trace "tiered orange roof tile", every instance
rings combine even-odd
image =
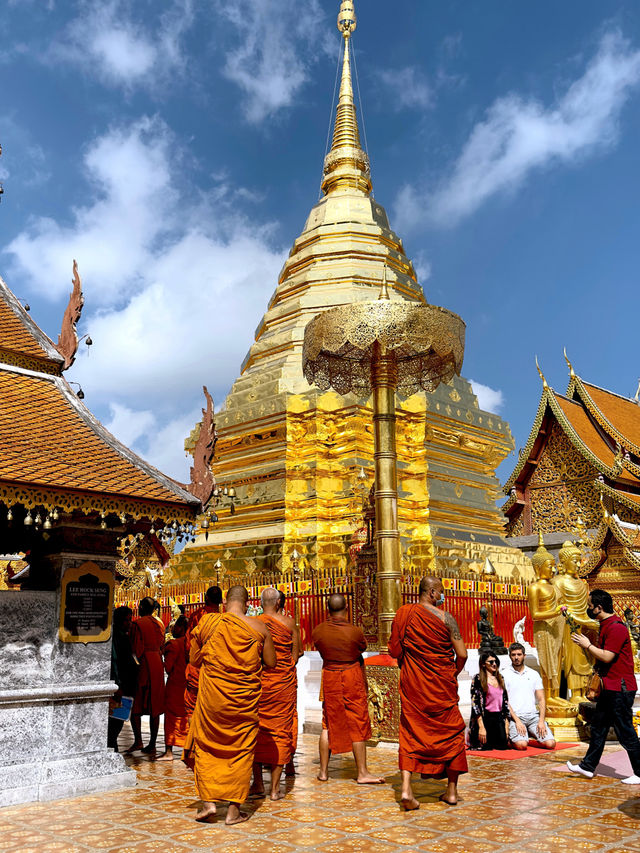
[[[61,374],[62,359],[49,340],[25,312],[4,283],[0,279],[0,490],[46,490],[48,494],[80,494],[109,499],[95,502],[97,507],[108,506],[112,512],[126,503],[130,510],[131,501],[144,505],[146,514],[163,512],[158,504],[164,505],[168,517],[194,517],[201,503],[183,487],[151,466],[115,439],[93,416],[76,395]]]
[[[613,429],[606,431],[615,433],[615,437],[624,445],[626,438],[626,443],[636,448],[640,448],[640,405],[635,401],[620,396],[591,384],[581,381],[581,385],[597,410]]]
[[[53,343],[35,323],[0,277],[0,361],[7,360],[2,357],[2,351],[6,355],[10,353],[40,362],[47,362],[56,367],[58,373],[63,362],[63,358],[57,351]]]

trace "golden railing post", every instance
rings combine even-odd
[[[397,466],[395,396],[397,381],[397,367],[395,355],[377,340],[373,345],[372,374],[375,477],[375,500],[377,524],[375,537],[378,562],[378,632],[380,649],[386,649],[394,616],[401,603],[400,584],[400,553],[397,502]]]

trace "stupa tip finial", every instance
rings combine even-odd
[[[378,298],[380,300],[390,301],[387,280],[387,266],[385,261],[383,271],[383,275],[380,292]]]
[[[355,30],[357,25],[357,18],[353,0],[342,0],[337,21],[337,27],[345,39],[349,38]]]
[[[640,378],[638,381],[638,386],[634,399],[636,403],[640,403]]]
[[[570,378],[573,379],[576,375],[574,371],[573,367],[568,357],[566,347],[564,347],[564,357],[570,371]]]
[[[549,388],[548,384],[538,362],[537,356],[536,354],[535,361],[537,370],[543,383],[543,387],[545,390]]]

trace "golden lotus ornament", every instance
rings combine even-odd
[[[376,526],[376,543],[378,563],[379,641],[381,649],[386,647],[395,613],[401,603],[401,565],[397,510],[397,465],[395,427],[395,391],[407,394],[423,391],[433,392],[441,382],[448,382],[461,371],[464,352],[465,324],[459,316],[443,308],[416,302],[390,300],[384,280],[379,299],[333,308],[315,317],[306,327],[303,350],[303,370],[307,381],[323,390],[332,388],[340,394],[373,395]]]

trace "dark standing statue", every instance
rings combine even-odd
[[[498,655],[506,655],[507,651],[502,637],[494,634],[493,630],[493,626],[489,618],[487,607],[483,606],[479,611],[480,618],[477,623],[477,629],[481,639],[479,649],[480,654],[486,651]]]

